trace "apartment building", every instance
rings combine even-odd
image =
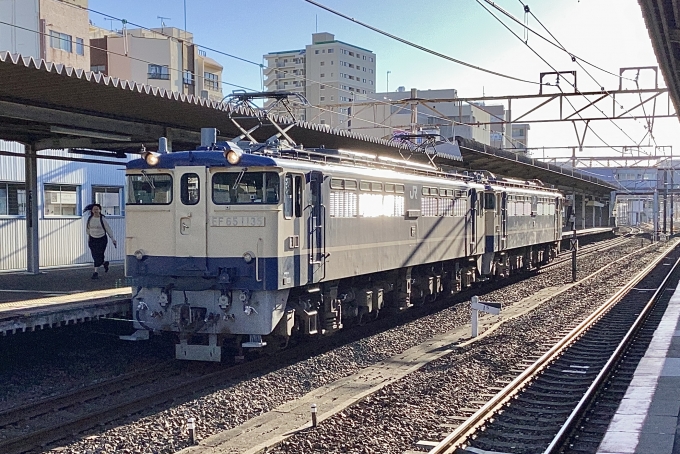
[[[313,33],[311,44],[302,49],[270,53],[263,56],[267,63],[264,69],[265,85],[267,91],[288,91],[303,95],[311,106],[303,107],[299,105],[295,112],[298,119],[318,123],[340,128],[347,127],[346,111],[342,112],[327,107],[342,102],[350,103],[361,95],[374,95],[376,86],[376,56],[372,51],[338,40],[330,32]]]
[[[89,34],[88,5],[88,0],[1,0],[0,5],[0,17],[10,25],[0,24],[0,51],[7,51],[80,69],[90,70]]]
[[[91,71],[104,73],[109,76],[138,82],[172,91],[220,101],[223,97],[222,84],[223,66],[208,56],[193,43],[193,34],[174,27],[167,27],[151,29],[133,29],[117,31],[112,31],[90,26],[91,58]]]

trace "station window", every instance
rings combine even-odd
[[[199,176],[194,173],[187,173],[182,175],[180,182],[180,194],[181,200],[184,205],[194,205],[198,203],[200,199],[200,195]]]
[[[26,194],[25,185],[22,183],[4,183],[0,182],[0,215],[19,216],[26,216]]]
[[[92,186],[92,192],[93,196],[92,199],[93,203],[97,203],[101,205],[102,209],[102,213],[106,216],[119,216],[122,214],[121,209],[121,192],[122,188],[116,187]]]
[[[80,190],[79,186],[69,185],[44,184],[44,216],[74,216],[79,215],[79,196]]]

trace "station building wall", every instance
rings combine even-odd
[[[38,159],[38,202],[40,267],[50,267],[86,264],[92,261],[87,245],[86,230],[87,215],[83,216],[83,208],[94,201],[103,202],[108,212],[107,219],[118,242],[117,249],[110,242],[106,253],[107,261],[124,261],[125,241],[124,197],[125,167],[45,159]],[[25,165],[23,157],[0,156],[0,271],[26,269],[26,226]],[[24,145],[0,140],[0,150],[23,153]],[[43,150],[41,154],[56,156],[69,156],[67,150]]]

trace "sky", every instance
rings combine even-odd
[[[463,98],[537,94],[540,72],[577,70],[577,85],[580,92],[618,89],[619,78],[583,63],[583,68],[573,62],[567,53],[546,43],[539,37],[529,33],[528,46],[509,31],[481,5],[486,6],[523,39],[521,27],[503,16],[482,0],[430,0],[419,2],[407,0],[374,1],[344,0],[318,0],[324,5],[384,31],[464,62],[534,83],[520,82],[475,70],[413,48],[301,0],[89,0],[90,9],[146,27],[159,27],[163,20],[167,26],[184,28],[186,3],[186,26],[196,43],[252,62],[248,63],[208,50],[206,54],[223,64],[224,94],[239,86],[258,91],[262,89],[260,64],[265,53],[301,48],[311,43],[311,34],[317,31],[334,33],[336,39],[372,50],[376,55],[376,92],[386,91],[388,70],[390,91],[402,86],[421,90],[455,88]],[[615,74],[623,67],[657,66],[657,62],[637,0],[524,0],[535,17],[528,17],[528,27],[548,38],[548,29],[572,55]],[[585,146],[609,146],[609,149],[583,150],[582,155],[614,156],[626,151],[620,147],[638,144],[673,147],[680,155],[680,137],[677,118],[655,120],[650,138],[644,114],[651,114],[651,105],[630,113],[636,119],[592,122],[584,140]],[[531,124],[529,147],[548,147],[548,152],[534,151],[533,156],[566,154],[549,147],[574,146],[579,142],[571,122]],[[598,105],[610,117],[613,108],[621,113],[640,102],[639,95],[625,95]],[[494,3],[523,22],[525,15],[520,0],[499,0]],[[91,11],[90,18],[95,25],[120,30],[122,23]],[[653,70],[640,72],[637,82],[641,88],[652,88],[655,82]],[[636,71],[624,73],[623,88],[635,89]],[[525,111],[538,103],[515,101],[513,111]],[[656,106],[657,112],[668,113],[667,98],[662,96]],[[571,80],[562,80],[560,87],[566,92],[573,89]],[[546,110],[541,118],[557,118],[557,109]],[[577,109],[588,101],[579,97],[572,100]],[[594,116],[597,112],[591,108],[581,115]],[[556,92],[556,87],[544,87],[545,92]],[[659,72],[659,86],[666,85]]]

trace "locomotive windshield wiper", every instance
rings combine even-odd
[[[240,183],[244,175],[247,170],[247,167],[244,167],[239,174],[233,186],[234,186],[234,189],[236,189]]]
[[[145,170],[141,170],[141,172],[143,176],[146,181],[151,187],[151,188],[155,190],[156,188],[154,183],[152,179],[149,178]]]

